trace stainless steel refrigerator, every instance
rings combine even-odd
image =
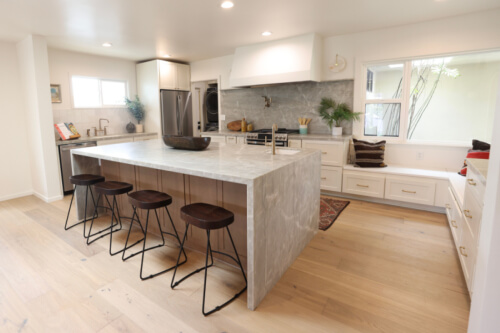
[[[172,135],[193,136],[193,127],[192,104],[191,92],[187,91],[169,90],[161,90],[160,95],[161,93],[162,135]]]

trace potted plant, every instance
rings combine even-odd
[[[137,120],[138,124],[136,127],[136,132],[141,134],[144,130],[143,126],[141,122],[144,118],[145,113],[144,106],[141,102],[138,96],[136,94],[135,100],[131,100],[127,98],[125,98],[125,103],[129,111],[136,120]]]
[[[360,113],[356,113],[351,110],[347,104],[343,103],[336,103],[333,99],[329,98],[322,98],[318,111],[321,117],[328,125],[332,131],[332,135],[337,136],[342,135],[342,131],[341,122],[343,121],[360,120]]]

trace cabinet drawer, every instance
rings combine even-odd
[[[386,176],[386,183],[385,198],[388,199],[408,202],[429,205],[434,205],[436,183],[433,181],[412,177]]]
[[[227,136],[226,139],[226,143],[229,144],[237,144],[237,137],[233,136]]]
[[[377,175],[369,175],[352,172],[344,170],[343,176],[342,191],[346,193],[375,197],[382,198],[384,197],[384,193],[385,177]]]
[[[322,154],[322,165],[342,166],[344,161],[344,145],[342,142],[322,143],[306,141],[302,141],[302,147],[305,148],[317,149],[321,150]]]
[[[477,242],[477,238],[480,224],[482,216],[482,207],[477,201],[472,192],[466,188],[465,192],[464,201],[463,213],[466,224],[470,230],[471,235],[473,239]]]
[[[485,187],[479,180],[479,178],[477,174],[469,167],[467,171],[466,182],[466,191],[469,190],[473,193],[474,196],[481,205],[483,205],[484,201],[484,197]]]
[[[341,192],[342,190],[342,167],[322,166],[321,171],[321,189],[330,191],[334,191]]]
[[[237,144],[246,144],[246,137],[237,137]]]
[[[288,147],[293,148],[302,148],[302,140],[288,140]]]
[[[226,143],[226,137],[224,136],[216,136],[202,135],[202,137],[209,137],[211,138],[211,142],[224,143]]]

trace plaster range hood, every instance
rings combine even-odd
[[[300,36],[279,40],[256,44],[237,48],[234,55],[232,68],[229,82],[231,87],[245,87],[309,81],[320,81],[321,77],[322,49],[322,38],[314,33]]]

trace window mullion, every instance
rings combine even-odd
[[[407,142],[408,124],[408,109],[410,104],[409,97],[410,99],[411,79],[412,61],[406,61],[404,66],[403,79],[403,89],[401,99],[402,97],[401,112],[401,120],[400,124],[401,142]]]

